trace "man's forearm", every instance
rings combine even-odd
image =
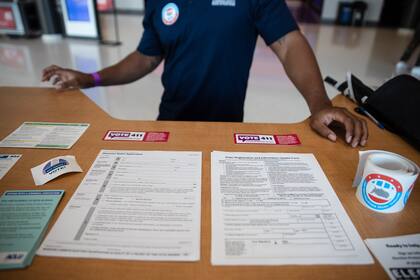
[[[104,86],[126,84],[137,80],[145,76],[154,70],[158,66],[161,61],[161,57],[147,56],[142,54],[137,51],[134,51],[121,61],[116,64],[106,68],[98,72],[100,76],[101,80],[101,85]]]
[[[287,74],[305,99],[310,109],[312,115],[310,125],[316,132],[334,142],[338,139],[334,131],[329,128],[330,124],[335,121],[342,124],[346,130],[345,141],[353,147],[362,146],[366,145],[368,136],[368,130],[366,122],[356,117],[347,110],[343,108],[333,107],[328,97],[324,88],[320,71],[314,55],[307,41],[299,31],[295,31],[288,34],[270,46],[276,54],[283,64]]]
[[[316,59],[307,41],[299,31],[295,31],[288,34],[270,46],[282,63],[288,76],[305,99],[312,114],[314,114],[325,108],[331,107],[331,103],[326,93],[323,85],[322,78]]]

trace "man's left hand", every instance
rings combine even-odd
[[[311,116],[311,120],[310,125],[316,132],[334,142],[337,140],[337,136],[328,126],[334,121],[335,121],[343,125],[346,131],[345,138],[346,142],[354,148],[358,146],[358,145],[365,146],[367,142],[368,136],[368,130],[367,126],[366,121],[358,118],[348,111],[347,109],[338,107],[331,107],[319,111]]]

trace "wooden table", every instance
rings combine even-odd
[[[8,135],[25,121],[84,122],[92,124],[71,150],[57,150],[0,148],[0,153],[16,153],[24,155],[12,169],[0,182],[0,194],[7,190],[24,189],[39,189],[34,184],[30,171],[31,168],[51,158],[62,155],[75,155],[84,172],[61,177],[41,187],[43,189],[64,189],[66,193],[54,215],[50,226],[54,223],[78,186],[101,149],[158,150],[203,151],[202,192],[201,257],[200,262],[159,262],[82,259],[47,257],[36,256],[31,266],[22,270],[0,271],[0,279],[261,279],[387,279],[386,274],[377,261],[374,265],[354,266],[231,266],[223,267],[210,265],[211,232],[210,175],[210,152],[216,150],[225,151],[274,152],[314,153],[316,157],[349,215],[363,239],[420,233],[420,185],[418,181],[404,211],[394,214],[381,214],[368,210],[359,203],[355,196],[355,190],[351,187],[358,161],[358,149],[350,148],[341,138],[334,144],[320,137],[310,129],[308,120],[295,124],[210,123],[196,122],[125,121],[112,118],[98,107],[79,91],[73,91],[58,93],[51,89],[33,88],[4,88],[0,89],[0,140]],[[401,154],[420,164],[420,153],[411,147],[398,137],[384,130],[379,129],[369,121],[370,137],[366,149],[381,149]],[[233,141],[233,133],[281,134],[297,133],[303,144],[299,146],[235,145]],[[167,143],[106,142],[101,139],[108,130],[169,131],[170,137]],[[353,104],[340,95],[334,100],[334,104],[352,109]]]

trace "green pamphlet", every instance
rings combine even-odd
[[[48,223],[55,209],[64,193],[64,190],[26,190],[24,191],[6,191],[0,198],[0,269],[10,269],[23,268],[31,264],[33,258],[45,234]]]

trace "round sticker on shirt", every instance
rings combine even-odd
[[[179,16],[179,10],[178,6],[174,3],[169,3],[163,7],[162,12],[162,20],[165,25],[169,26],[174,24],[177,20]]]

